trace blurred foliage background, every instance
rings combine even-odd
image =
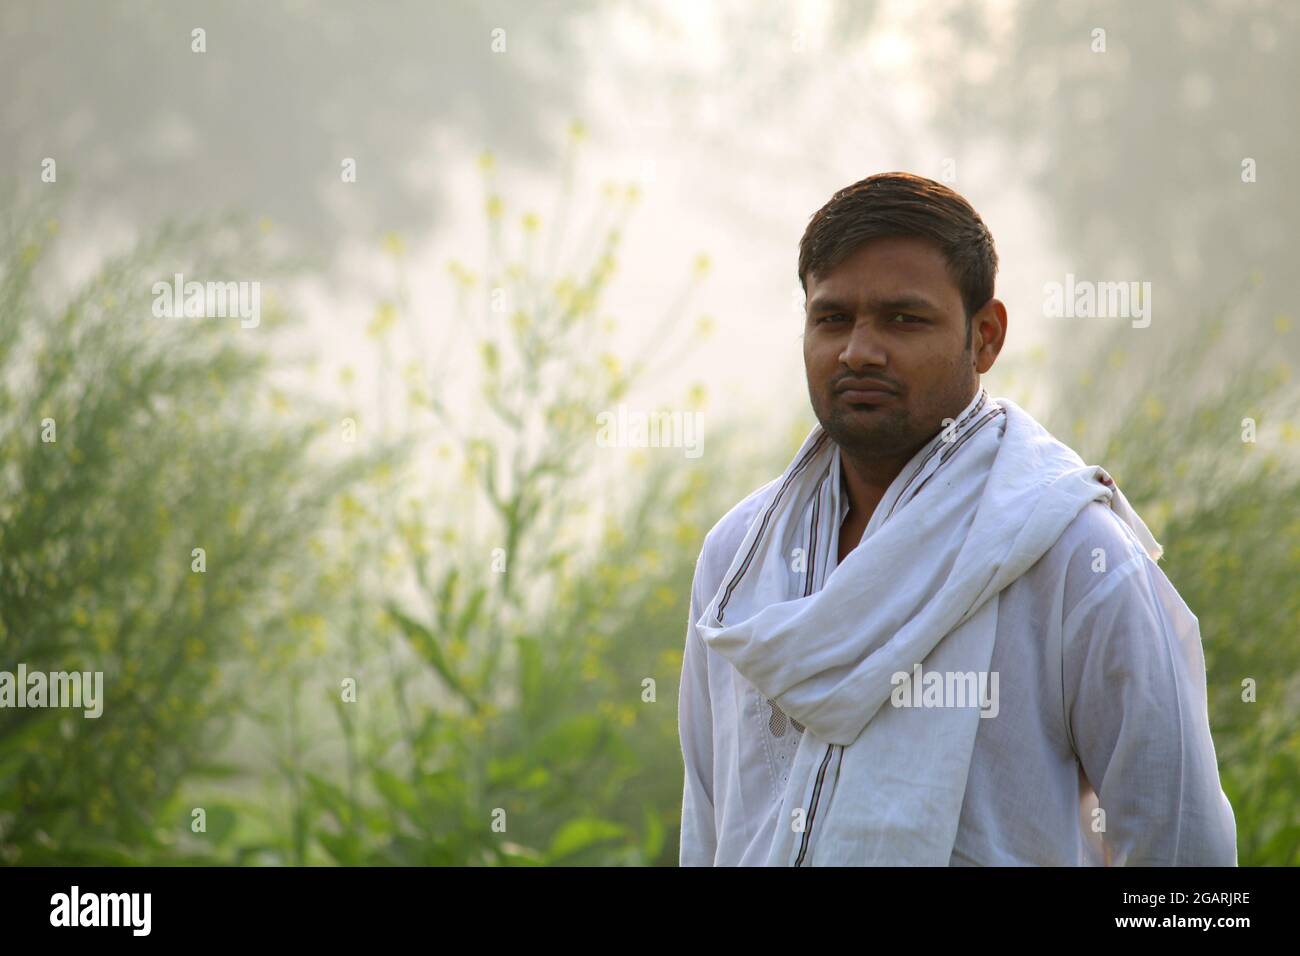
[[[998,235],[1005,280],[1025,276],[1003,241],[1042,218],[1071,272],[1155,280],[1159,316],[1151,328],[1062,326],[1032,348],[1005,355],[985,385],[1020,402],[1087,460],[1106,466],[1167,549],[1162,566],[1202,624],[1211,723],[1244,865],[1300,864],[1300,502],[1295,362],[1300,356],[1287,251],[1295,246],[1294,190],[1277,187],[1295,136],[1283,90],[1294,88],[1296,11],[1272,4],[1092,5],[939,5],[912,65],[932,80],[934,149],[909,124],[920,106],[844,121],[829,105],[881,87],[837,66],[899,54],[890,3],[831,3],[818,69],[792,55],[783,7],[766,4],[775,34],[743,3],[715,8],[723,49],[651,67],[600,31],[606,73],[579,68],[584,4],[557,18],[507,17],[513,43],[564,56],[565,70],[519,55],[492,68],[454,36],[491,28],[513,9],[452,5],[441,31],[422,5],[396,4],[390,16],[421,29],[377,31],[342,5],[309,16],[273,3],[259,32],[222,7],[206,19],[218,55],[225,36],[242,36],[244,71],[222,83],[170,60],[200,4],[159,15],[57,4],[0,11],[4,42],[51,23],[51,55],[16,48],[0,65],[65,108],[40,121],[17,95],[0,105],[1,173],[26,181],[46,151],[83,156],[76,190],[6,193],[0,224],[0,669],[104,671],[104,717],[50,709],[0,710],[0,864],[675,865],[682,779],[675,709],[691,577],[704,534],[736,501],[781,470],[813,422],[803,391],[788,391],[761,356],[800,349],[787,301],[798,228],[834,188],[884,167],[937,175],[944,155],[961,156],[959,190],[1028,189],[1034,213]],[[574,157],[600,140],[581,122],[554,138],[544,132],[606,83],[629,97],[633,86],[670,89],[675,113],[699,124],[674,136],[700,186],[660,233],[635,244],[639,187],[587,181]],[[260,278],[265,288],[257,335],[233,322],[152,319],[150,286],[174,274]],[[622,403],[706,412],[706,453],[597,447],[595,416]],[[360,260],[365,331],[337,376],[315,363],[322,318],[291,292],[303,278],[326,286]],[[477,155],[472,181],[401,165],[423,143],[418,115],[445,136],[536,159],[543,182],[502,184],[499,156]],[[360,81],[322,54],[268,87],[259,44],[295,31],[318,52],[361,36],[381,50]],[[417,295],[428,257],[415,243],[462,202],[476,225],[436,278],[456,306],[429,319]],[[390,182],[351,207],[313,192],[358,139],[377,144],[360,183]],[[614,5],[650,36],[652,58],[699,40],[699,23],[679,29],[661,3]],[[722,362],[783,397],[759,408],[680,373]],[[115,31],[144,65],[87,90],[65,64],[116,55]],[[130,242],[104,242],[88,267],[84,237],[139,212]],[[243,143],[282,134],[289,161],[249,161]],[[206,185],[250,215],[214,215],[192,197]],[[732,231],[708,259],[711,189]],[[824,106],[835,144],[791,132],[794,116],[815,124]],[[701,305],[720,271],[730,314],[712,320]],[[192,108],[217,123],[202,136],[183,135],[177,116]],[[767,234],[783,278],[741,249]],[[1104,23],[1115,55],[1104,62],[1087,53],[1093,26]],[[663,310],[626,328],[612,315],[644,300]],[[1260,158],[1259,188],[1242,192],[1240,156]],[[724,75],[728,122],[707,121]],[[337,104],[339,113],[294,108],[306,96]],[[735,116],[753,133],[735,154]],[[784,192],[754,188],[761,167]],[[800,211],[773,226],[783,198]],[[147,103],[123,119],[112,103]]]

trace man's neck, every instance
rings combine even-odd
[[[890,456],[851,456],[840,448],[841,486],[847,494],[850,506],[840,529],[838,555],[840,562],[858,544],[876,508],[890,486],[910,460],[939,432],[937,431],[903,453]],[[980,392],[978,381],[975,390],[964,405],[969,406]]]
[[[839,537],[838,560],[842,561],[845,557],[858,543],[877,506],[887,490],[902,469],[915,453],[915,449],[905,457],[884,459],[878,458],[867,462],[852,460],[841,451],[841,484],[847,495],[850,507],[841,526]]]

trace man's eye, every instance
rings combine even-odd
[[[818,319],[819,322],[830,322],[842,320],[848,317],[843,313],[836,313],[824,316],[823,316]]]
[[[924,321],[918,317],[900,313],[892,315],[892,319],[901,319],[905,320],[902,324],[915,324]]]

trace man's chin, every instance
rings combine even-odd
[[[821,419],[822,427],[843,450],[878,451],[883,448],[895,446],[900,437],[907,433],[907,421],[896,412],[879,405],[847,406],[837,410],[829,418]]]

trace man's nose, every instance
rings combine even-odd
[[[878,331],[874,327],[874,323],[868,318],[860,318],[855,323],[846,341],[839,357],[841,363],[851,369],[856,370],[872,366],[887,366],[887,354]]]

